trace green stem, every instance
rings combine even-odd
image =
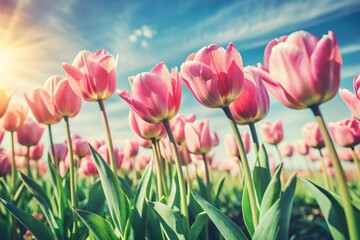
[[[31,172],[30,167],[30,146],[26,146],[27,150],[26,155],[26,176],[30,177],[31,174],[30,170]]]
[[[257,207],[257,203],[254,186],[247,157],[242,139],[239,131],[235,121],[229,107],[224,107],[223,110],[225,114],[229,120],[230,125],[234,133],[238,147],[239,147],[241,162],[243,164],[243,168],[244,172],[246,185],[248,190],[251,209],[252,216],[254,225],[254,229],[256,229],[258,225],[259,222],[257,212],[258,211]]]
[[[358,185],[358,189],[360,189],[360,168],[359,159],[355,150],[354,147],[351,147],[353,158],[356,168],[357,174]]]
[[[108,146],[110,158],[111,167],[116,176],[117,175],[116,171],[117,171],[115,158],[114,154],[113,143],[111,133],[107,116],[103,100],[99,98],[98,102],[102,115],[102,117],[106,133],[107,137]]]
[[[248,126],[249,126],[252,138],[254,147],[254,151],[256,155],[257,156],[259,148],[259,142],[256,130],[255,125],[254,123],[249,123]]]
[[[188,166],[190,161],[189,162],[188,155],[189,157],[188,152],[185,141],[181,143],[181,148],[183,152],[184,159],[186,164],[185,163],[186,175],[187,181],[191,189],[192,189],[192,182],[190,177],[189,168]]]
[[[48,130],[50,143],[51,151],[51,160],[54,167],[57,172],[58,169],[58,163],[56,161],[55,150],[53,140],[52,134],[52,130],[51,125],[48,125]]]
[[[163,189],[161,179],[161,171],[160,166],[159,157],[157,153],[156,146],[156,142],[155,138],[153,138],[151,139],[152,145],[152,149],[153,157],[155,161],[156,171],[157,186],[158,194],[158,200],[160,200],[163,195]]]
[[[346,184],[345,176],[342,168],[337,154],[332,140],[328,131],[325,123],[319,108],[317,105],[310,108],[313,112],[320,129],[321,134],[324,140],[326,146],[332,159],[333,165],[335,171],[335,175],[340,196],[342,197],[345,214],[349,233],[350,239],[360,239],[360,230],[357,226],[353,209],[351,202],[348,188]]]
[[[189,224],[189,219],[187,203],[186,193],[183,174],[180,158],[177,146],[169,123],[167,119],[166,119],[162,121],[166,130],[172,146],[173,153],[175,153],[175,161],[176,169],[178,177],[180,194],[181,202],[181,212],[183,216],[183,220],[184,230],[185,239],[190,239]]]
[[[202,156],[205,168],[206,183],[207,191],[208,200],[211,204],[212,201],[211,196],[212,198],[211,189],[211,185],[209,171],[208,164],[206,156],[206,153],[202,153]]]
[[[327,168],[323,157],[321,149],[319,149],[320,159],[321,166],[322,170],[323,178],[325,186],[326,189],[330,191],[331,191],[330,184],[327,172]]]
[[[159,140],[156,140],[155,143],[156,151],[160,165],[160,174],[161,172],[160,178],[161,176],[161,181],[163,189],[163,193],[166,197],[168,196],[168,192],[165,177],[165,172],[166,174],[165,167],[165,162],[163,158],[162,157],[160,147]]]
[[[283,168],[280,174],[280,175],[282,186],[285,186],[286,181],[285,174],[285,168],[283,163],[283,159],[279,149],[278,144],[275,144],[275,147],[277,151],[277,153],[279,157],[280,163],[283,164]]]
[[[244,188],[243,184],[244,178],[243,169],[241,161],[240,156],[237,156],[239,163],[239,172],[240,184],[242,189]]]
[[[12,200],[14,205],[14,199],[16,192],[15,185],[16,187],[16,173],[17,175],[15,160],[15,156],[14,137],[14,132],[10,131],[11,137],[11,147],[12,155],[11,178],[11,182]],[[12,234],[12,239],[15,240],[19,237],[18,236],[16,228],[16,219],[12,214],[11,216]]]

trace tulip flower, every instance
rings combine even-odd
[[[185,126],[185,133],[186,145],[190,153],[197,154],[204,154],[209,152],[213,146],[209,127],[209,121],[205,120],[201,122],[197,120],[192,123],[186,123]]]
[[[276,145],[280,143],[282,141],[283,137],[283,128],[282,123],[280,120],[273,124],[271,122],[267,121],[262,122],[260,126],[260,133],[263,139],[268,143],[272,145]]]
[[[96,139],[98,140],[94,140],[91,145],[92,145],[95,150],[97,150],[103,145],[105,145],[105,141],[101,139]]]
[[[124,149],[124,153],[125,157],[131,158],[135,157],[138,153],[138,144],[136,140],[127,139],[126,141],[125,139]]]
[[[4,153],[0,153],[0,177],[3,177],[9,173],[11,169],[11,165],[8,155],[7,155]]]
[[[313,148],[320,149],[324,148],[324,141],[320,131],[319,126],[317,123],[308,123],[303,126],[302,130],[304,137],[305,142],[308,146]]]
[[[293,154],[294,149],[293,146],[284,142],[281,142],[279,145],[279,149],[281,156],[286,157],[291,157]]]
[[[67,171],[69,167],[67,163],[65,161],[61,161],[60,163],[59,161],[59,173],[61,177],[64,177],[65,176]]]
[[[338,151],[338,155],[340,159],[341,160],[345,162],[352,162],[354,161],[353,157],[352,150],[347,148],[348,149],[342,149]]]
[[[12,96],[12,92],[7,89],[7,88],[0,86],[0,118],[4,115],[8,107],[9,102]]]
[[[30,159],[33,160],[37,161],[41,159],[43,155],[44,145],[42,144],[38,144],[30,148]]]
[[[353,80],[355,95],[348,90],[346,89],[340,89],[339,91],[340,95],[343,99],[346,104],[352,113],[353,116],[359,120],[360,120],[360,89],[359,91],[360,83],[360,74],[356,75]]]
[[[146,167],[151,160],[151,157],[144,155],[140,155],[136,157],[135,163],[135,167],[136,171],[140,172],[144,171]]]
[[[121,165],[121,169],[125,171],[126,172],[128,172],[132,170],[133,168],[133,164],[131,159],[129,158],[124,157],[122,162]]]
[[[148,140],[141,137],[138,137],[137,140],[138,145],[144,148],[151,148],[152,144],[151,140]]]
[[[99,174],[98,173],[98,169],[97,171],[96,165],[94,161],[91,156],[87,156],[83,158],[82,158],[80,162],[80,167],[78,168],[78,172],[86,176],[91,176]]]
[[[177,116],[170,121],[170,125],[175,139],[177,143],[181,145],[185,140],[185,132],[184,134],[185,124],[188,122],[194,122],[196,119],[196,115],[194,114],[192,114],[187,117],[185,115],[181,115]]]
[[[74,154],[81,158],[90,154],[90,150],[87,141],[81,138],[81,136],[77,135],[73,135],[72,138],[72,143]]]
[[[293,144],[294,150],[299,154],[304,156],[308,154],[309,152],[309,146],[307,145],[306,144],[304,140],[302,139],[300,139],[296,141]]]
[[[54,144],[55,152],[55,158],[57,163],[58,163],[65,160],[66,157],[68,153],[68,149],[67,144],[63,143],[58,143],[60,144]]]
[[[354,118],[349,118],[351,119],[345,119],[341,121],[333,123],[329,123],[329,127],[334,140],[337,145],[344,147],[349,147],[351,148],[360,143],[360,121]]]
[[[237,145],[235,136],[231,134],[227,134],[225,137],[224,141],[226,153],[231,157],[238,157],[238,159],[240,155],[239,150]],[[246,153],[249,153],[250,149],[250,135],[248,132],[244,132],[242,133],[241,134],[242,140],[243,140]]]
[[[308,157],[310,161],[314,162],[318,160],[319,158],[319,156],[316,152],[316,151],[309,150]]]
[[[20,104],[13,104],[15,105],[10,105],[6,112],[3,116],[1,120],[2,120],[2,128],[10,132],[14,132],[16,131],[22,126],[27,114],[27,109]]]
[[[121,165],[124,158],[124,154],[121,149],[115,148],[113,150],[115,157],[116,167],[117,169],[120,168]],[[111,164],[111,160],[109,154],[108,146],[106,145],[102,145],[98,150],[99,153],[103,158],[109,165]]]
[[[162,138],[166,136],[166,130],[163,124],[153,124],[145,121],[141,118],[131,109],[130,108],[129,117],[129,121],[131,129],[139,136],[145,139],[150,139],[155,138],[153,139],[158,139]]]
[[[42,136],[45,128],[38,123],[29,118],[27,118],[24,122],[22,126],[17,132],[17,139],[19,143],[20,144],[28,147],[37,145],[39,142]]]
[[[5,129],[0,128],[0,144],[1,144],[5,134]]]

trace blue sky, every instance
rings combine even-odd
[[[271,39],[299,30],[306,30],[319,37],[331,30],[335,32],[339,43],[343,59],[341,87],[352,89],[352,78],[360,72],[360,2],[356,0],[335,1],[331,0],[315,1],[310,0],[286,1],[227,1],[204,0],[198,1],[186,0],[177,2],[156,0],[150,1],[126,1],[64,0],[60,2],[44,0],[1,0],[0,5],[0,51],[5,48],[7,61],[0,61],[0,83],[14,90],[13,102],[25,102],[22,95],[33,88],[42,86],[47,77],[54,74],[62,75],[61,62],[71,62],[78,52],[85,49],[93,51],[104,48],[114,55],[119,54],[118,77],[118,88],[129,89],[127,78],[132,75],[149,70],[160,61],[164,61],[169,68],[179,67],[187,55],[210,43],[216,43],[226,46],[231,40],[240,52],[245,65],[254,65],[258,62],[263,62],[263,52],[266,45]],[[309,110],[298,111],[285,108],[272,97],[271,106],[267,121],[283,120],[285,131],[285,141],[290,142],[302,137],[301,128],[305,122],[314,121]],[[72,133],[78,133],[90,141],[105,136],[97,104],[84,102],[81,113],[71,121]],[[184,91],[180,113],[185,114],[196,113],[198,119],[210,118],[210,127],[217,131],[222,141],[226,133],[232,132],[221,110],[209,109],[201,106],[184,86]],[[127,104],[115,94],[106,103],[116,145],[121,146],[124,139],[135,137],[129,128],[127,115],[129,108]],[[336,121],[351,115],[339,96],[335,98],[321,107],[327,121]],[[54,127],[56,141],[61,141],[65,138],[64,123],[60,123]],[[214,149],[216,153],[215,158],[221,161],[225,156],[224,147],[220,145]]]

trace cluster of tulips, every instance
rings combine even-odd
[[[6,131],[11,135],[11,150],[0,149],[0,217],[1,235],[11,239],[27,238],[48,239],[213,239],[217,237],[227,239],[287,239],[296,185],[300,181],[318,202],[331,235],[336,239],[360,239],[360,224],[359,195],[360,173],[358,155],[355,146],[360,143],[359,121],[360,117],[360,75],[354,78],[355,95],[346,89],[339,91],[355,118],[329,124],[329,132],[318,105],[333,99],[339,89],[342,60],[335,35],[331,31],[320,39],[305,31],[298,31],[271,41],[266,46],[263,65],[243,67],[242,57],[232,42],[225,48],[215,44],[203,47],[198,52],[190,54],[180,68],[168,69],[165,63],[159,63],[148,72],[129,77],[131,92],[119,89],[116,93],[130,106],[129,118],[130,128],[138,135],[136,139],[126,141],[124,149],[114,147],[104,101],[115,93],[117,60],[104,49],[96,52],[82,51],[76,56],[72,64],[64,63],[62,67],[66,77],[50,76],[42,87],[25,94],[25,99],[37,122],[27,116],[27,108],[19,104],[9,104],[12,93],[0,86],[0,144]],[[270,106],[268,91],[285,106],[294,109],[311,109],[317,122],[306,124],[303,128],[304,138],[290,144],[283,141],[282,123],[260,122],[259,129],[263,140],[276,148],[280,161],[277,165],[258,138],[255,123],[265,118]],[[210,127],[208,120],[199,121],[195,115],[178,115],[182,97],[182,82],[203,106],[222,110],[233,131],[224,138],[226,153],[234,159],[218,163],[212,160],[212,148],[219,144],[218,136]],[[70,120],[79,113],[83,100],[98,103],[107,138],[90,144],[80,136],[71,134]],[[241,228],[218,208],[225,180],[241,187],[241,211],[246,228]],[[294,151],[306,157],[307,173],[313,172],[307,161],[320,159],[324,181],[319,185],[312,182],[309,176],[300,176],[303,171],[284,171],[283,158],[292,156]],[[51,127],[64,119],[66,139],[63,143],[53,144]],[[342,159],[355,162],[353,178],[348,181],[339,159],[342,154]],[[49,137],[49,152],[44,154],[44,145],[39,143],[44,131],[46,125]],[[152,149],[152,156],[138,154],[139,147]],[[251,165],[248,157],[251,143],[255,163]],[[239,133],[238,125],[248,125],[249,132]],[[337,151],[332,141],[350,150]],[[15,147],[16,140],[22,147]],[[231,177],[223,172],[231,172]]]

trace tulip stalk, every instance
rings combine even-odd
[[[327,170],[325,162],[322,154],[321,149],[319,149],[320,157],[321,166],[322,170],[323,178],[325,186],[326,189],[330,191],[331,191],[329,179],[327,174]]]
[[[252,138],[254,147],[254,152],[255,150],[256,156],[257,156],[259,148],[259,142],[255,126],[255,124],[251,122],[247,125],[249,126]]]
[[[161,172],[160,161],[158,153],[156,147],[156,142],[155,138],[153,138],[151,139],[152,145],[152,153],[155,161],[156,171],[157,186],[158,196],[159,201],[163,195],[163,185],[161,179]]]
[[[184,230],[185,239],[189,239],[190,238],[189,227],[189,218],[187,204],[186,192],[185,187],[183,173],[179,154],[176,141],[171,130],[170,124],[169,123],[167,119],[166,119],[161,122],[163,123],[166,130],[172,146],[173,153],[174,153],[176,169],[178,177],[180,194],[181,202],[181,212],[183,216],[183,220]]]
[[[27,146],[26,149],[27,153],[26,151],[26,174],[29,178],[31,174],[30,165],[30,146]]]
[[[360,239],[360,230],[357,226],[355,216],[351,202],[348,188],[346,184],[345,176],[342,168],[332,140],[328,131],[322,115],[318,105],[313,105],[315,106],[310,107],[315,117],[320,129],[323,138],[326,146],[332,159],[333,164],[335,172],[335,175],[337,182],[339,193],[343,200],[343,205],[349,233],[350,239]]]
[[[284,169],[285,169],[284,164],[283,167],[283,168],[280,174],[281,182],[283,186],[285,186],[286,180]],[[278,144],[275,144],[275,147],[278,154],[280,163],[283,164],[283,160],[281,153],[279,149]]]
[[[354,147],[351,147],[353,158],[356,168],[357,174],[358,186],[360,189],[360,165],[358,156],[355,151]]]
[[[52,129],[50,124],[46,126],[48,126],[49,139],[50,141],[51,152],[52,158],[51,156],[52,163],[55,168],[56,171],[58,169],[58,165],[56,161],[55,150],[53,140],[52,133]]]
[[[248,190],[251,209],[252,216],[254,225],[254,229],[256,229],[258,225],[259,219],[258,221],[256,197],[254,186],[247,157],[242,139],[236,123],[230,110],[229,107],[224,107],[223,110],[225,114],[229,120],[230,125],[234,133],[239,150],[240,154],[241,162],[243,164],[243,168],[245,177],[246,185]]]
[[[99,98],[98,102],[102,115],[102,117],[105,129],[106,132],[108,145],[111,167],[114,173],[117,175],[116,170],[117,172],[115,157],[113,147],[113,143],[111,133],[107,116],[103,100]]]
[[[188,153],[188,152],[185,141],[181,143],[181,148],[183,152],[184,159],[186,163],[185,165],[186,171],[186,175],[187,181],[191,189],[192,189],[192,184],[190,176],[188,164],[189,164]]]
[[[13,201],[16,193],[15,185],[16,183],[16,171],[15,156],[14,137],[14,132],[12,131],[10,132],[11,136],[11,148],[12,156],[11,175],[11,185],[12,195],[12,199]],[[12,233],[12,239],[16,240],[17,239],[16,222],[16,218],[12,215],[11,215]]]
[[[211,192],[211,187],[210,176],[209,171],[208,164],[206,156],[206,153],[202,153],[202,156],[205,168],[206,184],[207,189],[208,201],[210,202],[212,201],[211,196],[212,195]]]
[[[167,185],[166,186],[165,174],[166,172],[165,167],[165,163],[162,157],[160,149],[159,141],[157,139],[155,142],[156,151],[158,158],[158,159],[160,166],[160,170],[161,174],[160,174],[162,186],[163,188],[163,192],[165,196],[168,196]]]

